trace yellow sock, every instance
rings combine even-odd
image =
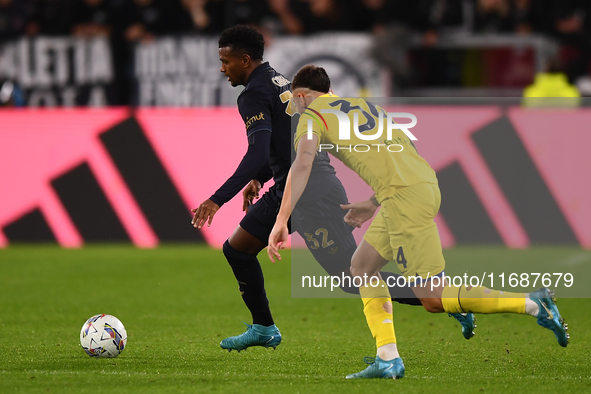
[[[364,306],[364,312],[369,327],[376,342],[376,347],[378,348],[384,345],[392,343],[396,343],[396,339],[394,329],[392,311],[392,305],[388,288],[385,282],[381,280],[376,288],[369,285],[360,288],[360,293]]]
[[[449,313],[456,313],[469,312],[489,314],[492,313],[514,313],[525,314],[526,293],[513,293],[487,289],[484,287],[461,287],[447,286],[443,289],[442,296],[442,303],[445,311]]]

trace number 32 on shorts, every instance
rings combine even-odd
[[[325,228],[319,228],[315,231],[315,235],[317,236],[322,234],[322,248],[326,248],[334,244],[334,240],[328,240],[328,230]],[[312,245],[310,245],[310,249],[318,249],[320,246],[320,244],[316,238],[314,238],[314,235],[310,233],[304,233],[305,236],[307,241],[312,243]]]

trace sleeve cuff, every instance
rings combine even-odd
[[[212,195],[209,199],[216,204],[221,208],[222,206],[226,201],[221,200],[220,198],[215,195]]]

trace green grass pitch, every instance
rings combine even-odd
[[[0,249],[0,393],[23,392],[109,392],[122,393],[151,392],[190,393],[194,392],[327,393],[413,393],[480,392],[499,393],[590,392],[591,388],[590,344],[591,336],[591,301],[587,299],[559,299],[558,305],[569,326],[572,341],[566,349],[560,347],[551,332],[538,326],[534,318],[517,315],[479,315],[475,337],[467,341],[461,336],[459,323],[445,314],[429,314],[419,307],[394,304],[394,317],[399,347],[406,366],[406,377],[401,380],[345,380],[344,375],[364,369],[363,356],[375,356],[375,345],[364,319],[360,299],[291,299],[289,257],[273,266],[265,255],[261,255],[271,307],[284,339],[276,351],[257,348],[228,353],[219,347],[220,339],[243,332],[242,320],[249,322],[249,315],[240,298],[234,278],[221,252],[200,246],[162,246],[156,249],[144,250],[126,246],[89,246],[74,251],[52,246],[22,246]],[[79,347],[79,331],[86,318],[98,313],[114,314],[126,325],[129,346],[116,359],[91,359]],[[536,248],[520,251],[497,248],[458,248],[445,251],[448,264],[484,258],[492,253],[501,258],[538,259],[574,258],[582,264],[591,264],[591,258],[575,257],[587,252],[574,248]]]

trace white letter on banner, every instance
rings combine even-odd
[[[96,83],[104,82],[105,83],[111,82],[113,76],[111,54],[109,43],[106,38],[102,37],[90,39],[91,60],[89,65],[90,69],[89,75],[91,82]]]
[[[179,63],[178,59],[177,42],[174,38],[170,37],[166,37],[158,40],[159,54],[158,60],[159,62],[159,67],[160,75],[164,76],[168,76],[178,74],[178,71],[177,71]]]
[[[68,50],[70,46],[69,40],[62,38],[55,38],[52,41],[54,51],[55,49],[54,74],[54,82],[57,82],[58,85],[63,86],[67,84],[70,74],[70,69],[68,59]]]
[[[88,68],[87,50],[86,39],[78,38],[73,41],[74,59],[74,80],[76,84],[81,85],[87,83],[88,77]]]
[[[33,77],[31,71],[30,46],[32,40],[24,38],[19,41],[18,46],[18,57],[19,61],[18,70],[18,79],[22,88],[29,88],[33,86]]]
[[[351,136],[351,127],[349,118],[346,114],[339,110],[323,109],[319,112],[324,113],[330,113],[336,115],[338,119],[339,123],[339,139],[344,140],[350,140]]]
[[[397,129],[403,131],[410,140],[417,140],[417,138],[408,130],[417,124],[417,118],[413,114],[407,113],[388,113],[387,120],[387,139],[392,141],[392,130]],[[399,124],[393,122],[393,118],[406,118],[411,119],[410,123],[403,124]]]
[[[149,78],[145,78],[140,80],[139,85],[139,99],[140,105],[149,106],[154,105],[154,89],[155,89],[153,80]]]
[[[65,88],[61,91],[62,102],[62,106],[65,107],[72,107],[76,106],[76,100],[77,92],[75,87],[70,86]]]
[[[88,105],[90,107],[105,107],[107,104],[106,94],[102,86],[96,86],[91,89]]]
[[[35,78],[35,84],[40,87],[49,87],[52,83],[52,77],[49,69],[52,65],[51,58],[48,52],[51,39],[43,37],[34,40]]]
[[[0,49],[0,59],[3,59],[0,62],[0,75],[12,79],[16,78],[17,74],[16,53],[16,43],[5,43]]]

